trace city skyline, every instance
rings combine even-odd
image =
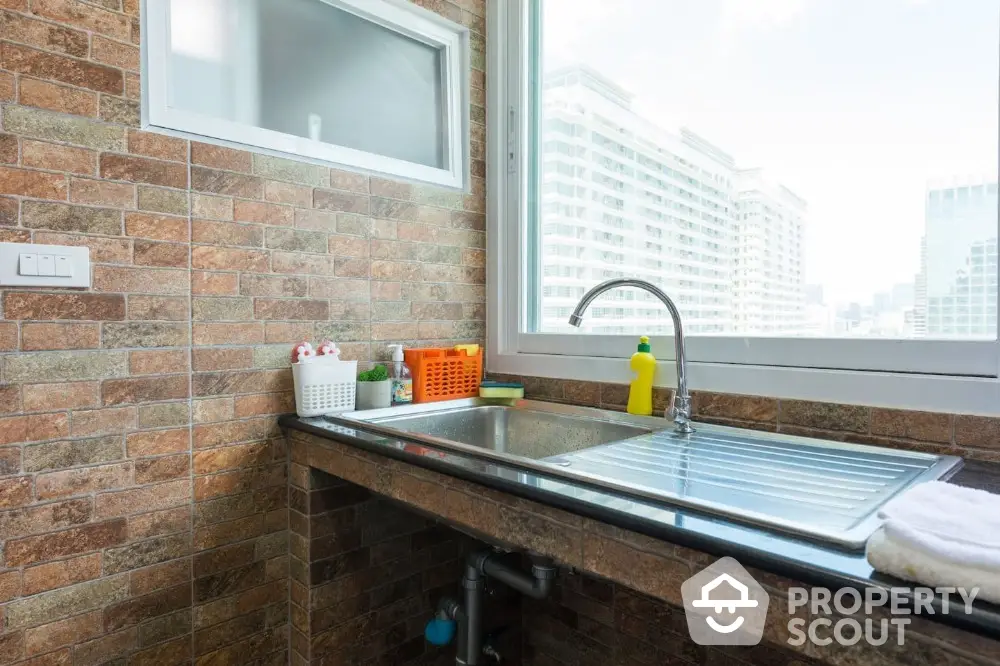
[[[924,243],[916,279],[873,290],[864,298],[847,302],[827,300],[824,286],[805,283],[802,243],[809,203],[758,168],[743,168],[731,154],[686,127],[672,133],[633,112],[633,96],[592,68],[577,66],[546,73],[542,146],[542,306],[540,330],[562,330],[569,311],[584,290],[598,280],[629,275],[657,283],[677,300],[692,333],[719,333],[912,337],[921,335],[978,337],[996,334],[996,181],[927,191],[922,238],[931,237],[930,261]],[[665,316],[643,293],[627,291],[599,299],[585,331],[609,333],[666,333],[670,328]],[[943,326],[935,317],[942,303],[951,303],[948,316],[965,317],[963,325]],[[974,288],[979,305],[961,310]],[[928,292],[932,295],[928,328]],[[969,292],[954,296],[955,288]],[[962,233],[950,231],[958,223]],[[951,294],[951,300],[933,300]]]
[[[938,0],[887,0],[879,3],[837,2],[830,0],[706,0],[697,4],[675,0],[625,0],[614,4],[585,0],[544,0],[544,69],[580,62],[594,66],[617,84],[636,93],[634,110],[664,127],[686,126],[737,157],[740,165],[762,166],[810,203],[810,226],[806,238],[807,282],[823,284],[829,302],[845,303],[870,301],[875,293],[912,280],[919,271],[924,223],[924,198],[930,183],[970,174],[981,180],[996,180],[997,146],[997,94],[1000,9],[995,2],[971,0],[958,6]]]

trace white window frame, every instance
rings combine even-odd
[[[171,80],[170,35],[170,0],[143,0],[142,23],[142,125],[145,129],[210,143],[394,178],[420,182],[467,191],[470,186],[469,153],[470,38],[468,28],[405,0],[318,0],[442,51],[443,127],[447,128],[445,151],[447,168],[438,168],[364,151],[299,137],[246,124],[169,107],[169,84]]]
[[[774,338],[739,336],[687,336],[688,386],[697,390],[955,413],[1000,415],[1000,341],[890,340],[839,338]],[[625,361],[635,350],[636,336],[586,335],[526,333],[528,293],[527,255],[528,188],[530,76],[529,52],[532,47],[529,18],[533,0],[493,0],[489,3],[488,80],[488,290],[487,369],[494,373],[620,383],[633,379]],[[672,335],[651,339],[658,359],[657,386],[676,386]]]

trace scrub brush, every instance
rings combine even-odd
[[[518,382],[503,382],[488,380],[483,380],[479,387],[479,397],[484,398],[519,399],[524,398],[524,385]]]

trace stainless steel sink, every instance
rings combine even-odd
[[[325,419],[383,436],[407,439],[544,474],[548,479],[530,475],[541,489],[556,483],[563,491],[575,481],[583,494],[590,489],[612,490],[626,498],[640,498],[692,509],[853,548],[861,547],[879,523],[877,511],[888,499],[916,483],[944,477],[962,465],[959,458],[698,424],[695,434],[677,434],[668,420],[530,400],[504,401],[473,399],[347,413]]]

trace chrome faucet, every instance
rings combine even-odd
[[[671,298],[658,287],[644,280],[620,278],[608,280],[599,284],[586,293],[580,300],[569,319],[569,323],[575,327],[579,327],[583,320],[583,314],[592,302],[601,294],[612,289],[622,287],[637,287],[650,293],[659,299],[666,307],[672,319],[674,330],[677,383],[677,388],[670,408],[665,416],[674,420],[676,433],[689,434],[695,431],[691,423],[691,398],[687,387],[685,346],[680,312]]]

